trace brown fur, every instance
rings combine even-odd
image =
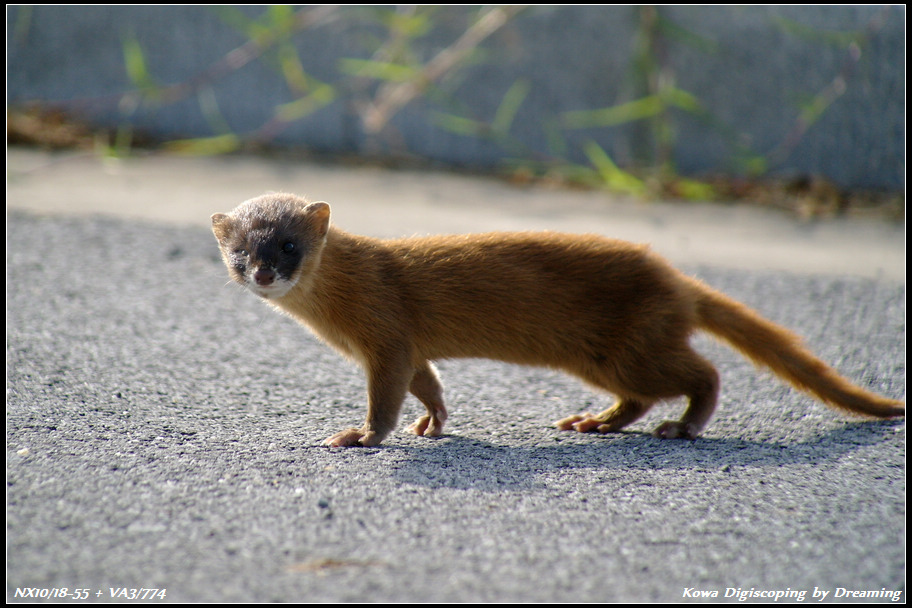
[[[439,436],[447,415],[433,359],[479,357],[561,369],[619,397],[616,405],[598,414],[575,415],[556,423],[560,429],[615,431],[637,420],[658,401],[684,395],[690,400],[681,421],[663,423],[654,432],[657,437],[696,437],[710,419],[716,404],[720,381],[714,367],[692,349],[688,341],[695,328],[710,331],[797,387],[851,413],[881,417],[904,416],[904,403],[875,395],[849,383],[806,350],[797,336],[696,280],[683,275],[646,247],[601,237],[548,233],[500,233],[383,240],[349,234],[329,225],[329,204],[307,202],[291,194],[268,194],[244,203],[229,215],[213,214],[213,230],[232,278],[309,327],[326,342],[365,367],[368,383],[368,412],[364,426],[343,431],[325,440],[330,446],[377,445],[395,427],[406,392],[412,392],[428,411],[408,428],[413,434]]]

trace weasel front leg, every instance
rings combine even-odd
[[[392,430],[396,425],[403,400],[414,372],[409,364],[396,360],[405,358],[394,357],[367,369],[368,391],[368,412],[364,425],[360,428],[349,428],[326,439],[323,444],[330,447],[362,446],[366,447],[378,445]]]
[[[416,370],[409,386],[409,391],[423,403],[427,410],[427,415],[421,416],[407,427],[407,431],[419,436],[436,437],[441,435],[444,423],[448,417],[443,398],[443,389],[435,368],[430,362],[426,361],[423,365]]]

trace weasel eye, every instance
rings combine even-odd
[[[294,251],[295,247],[294,243],[289,241],[284,244],[282,248],[282,251],[286,253],[290,253]]]
[[[245,257],[249,254],[248,253],[246,249],[237,249],[236,251],[235,249],[235,254]]]

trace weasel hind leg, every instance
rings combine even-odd
[[[613,406],[597,414],[586,413],[565,418],[556,423],[557,429],[583,432],[596,431],[603,433],[617,431],[637,420],[650,410],[655,402],[684,395],[690,400],[680,421],[665,421],[654,430],[653,436],[664,439],[683,438],[694,439],[700,434],[715,410],[719,389],[719,376],[714,367],[685,344],[673,354],[667,351],[661,357],[625,370],[623,379],[618,373],[604,374],[599,378],[593,378],[591,374],[584,376],[586,380],[610,392],[621,395],[636,395],[636,397],[623,397]]]
[[[680,376],[678,393],[687,396],[689,402],[680,421],[665,421],[652,432],[655,437],[663,439],[673,439],[677,438],[694,439],[699,436],[714,412],[718,399],[720,382],[718,373],[713,365],[688,348],[689,356],[679,359]]]
[[[630,399],[619,399],[613,406],[597,414],[588,412],[567,417],[556,422],[555,426],[562,430],[574,430],[581,432],[597,431],[603,433],[618,431],[640,418],[651,408],[652,404]]]

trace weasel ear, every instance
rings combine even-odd
[[[214,234],[219,241],[224,240],[230,234],[232,223],[231,218],[229,215],[222,213],[216,213],[211,216],[212,228]]]
[[[330,210],[329,204],[323,201],[310,203],[305,209],[305,214],[310,217],[316,230],[318,235],[322,238],[327,234],[329,228]]]

